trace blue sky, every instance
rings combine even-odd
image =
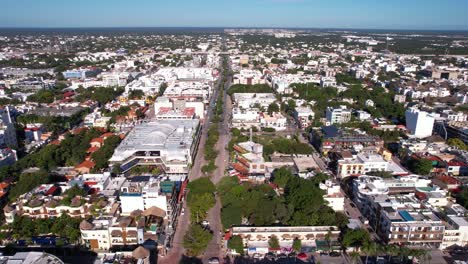
[[[347,28],[402,29],[443,29],[468,30],[468,0],[162,0],[17,0],[1,0],[0,27],[156,27],[160,26],[177,27],[182,26],[207,27],[292,27]]]

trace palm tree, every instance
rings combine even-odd
[[[409,254],[410,249],[407,248],[400,245],[399,249],[398,250],[398,254],[400,262],[404,262],[403,261],[404,256],[408,256]]]
[[[360,259],[360,254],[358,252],[354,251],[350,253],[351,260],[353,264],[357,264]]]
[[[377,251],[377,244],[375,243],[369,242],[365,244],[364,244],[361,249],[366,255],[366,259],[365,263],[367,264],[368,262],[368,257],[376,255]]]
[[[399,248],[395,245],[394,244],[390,244],[386,246],[385,247],[385,252],[388,256],[388,257],[387,261],[390,262],[390,258],[393,256],[397,255],[398,253]]]
[[[329,230],[325,236],[325,240],[327,244],[329,251],[330,253],[331,249],[331,238],[332,234],[330,230]]]

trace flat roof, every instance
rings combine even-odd
[[[153,120],[155,119],[136,125],[116,149],[110,161],[121,161],[131,156],[137,151],[155,151],[162,150],[172,152],[175,156],[183,154],[178,152],[182,150],[190,149],[194,139],[199,122],[199,119],[181,120]],[[178,157],[183,159],[185,157]]]

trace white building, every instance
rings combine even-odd
[[[356,110],[357,118],[362,121],[371,119],[371,115],[367,112],[362,110],[358,110],[357,112]]]
[[[233,96],[233,100],[235,105],[241,108],[242,108],[246,109],[254,107],[257,103],[260,107],[266,108],[265,109],[272,103],[276,101],[276,96],[272,93],[234,93]]]
[[[326,112],[326,117],[328,123],[333,124],[339,123],[337,124],[349,122],[351,119],[351,110],[346,108],[346,106],[343,105],[337,108],[327,107]]]
[[[210,82],[206,81],[199,81],[193,80],[195,81],[177,81],[169,83],[168,87],[165,89],[164,96],[173,99],[184,99],[187,101],[201,101],[205,103],[208,103],[210,97],[212,92],[212,86]]]
[[[293,89],[289,86],[294,83],[298,83],[302,84],[309,83],[320,84],[320,76],[316,75],[293,74],[280,74],[278,75],[274,75],[270,77],[271,81],[271,85],[274,90],[278,93],[283,94],[283,93],[290,94],[293,92]]]
[[[149,181],[141,181],[135,182],[127,180],[122,186],[120,195],[121,207],[122,215],[130,215],[132,211],[138,210],[145,211],[145,210],[154,206],[164,211],[166,215],[165,218],[172,213],[169,205],[170,201],[167,200],[167,196],[162,194],[160,191],[160,180],[150,176]]]
[[[422,138],[428,137],[432,135],[433,128],[435,119],[435,115],[419,110],[415,108],[410,108],[405,112],[406,120],[406,126],[410,133],[413,137]]]
[[[264,80],[263,75],[259,70],[242,69],[239,73],[234,75],[233,78],[233,84],[253,85],[260,84],[264,84],[265,82],[265,78]]]
[[[126,86],[127,82],[129,78],[129,73],[127,72],[103,72],[102,74],[101,72],[101,77],[103,85],[104,86],[108,87],[112,87],[117,86],[122,87]]]
[[[299,106],[295,108],[295,111],[294,116],[300,127],[303,128],[310,126],[315,117],[315,113],[313,111],[310,107],[305,107]]]
[[[205,106],[203,102],[201,101],[188,101],[184,99],[171,99],[165,96],[160,96],[155,100],[154,104],[155,114],[159,113],[161,109],[171,109],[177,112],[183,113],[184,110],[188,108],[193,108],[195,112],[195,117],[199,119],[204,119],[205,113]]]
[[[335,211],[344,211],[345,198],[343,193],[342,193],[340,185],[328,180],[324,183],[320,183],[319,187],[327,193],[323,196],[323,197],[326,202],[327,200],[327,205],[333,209]]]
[[[334,77],[322,77],[320,80],[320,86],[323,87],[335,87],[337,85],[336,78]]]
[[[125,94],[129,94],[131,91],[135,90],[139,90],[143,91],[146,95],[150,95],[159,93],[160,88],[163,83],[166,82],[164,78],[158,75],[152,74],[154,75],[148,75],[142,76],[135,80],[129,83],[125,86]]]
[[[260,116],[259,114],[260,110],[255,108],[242,109],[238,107],[234,107],[233,109],[232,107],[232,120],[231,122],[233,127],[238,128],[244,128],[259,127],[260,125]]]
[[[95,109],[95,111],[85,116],[84,120],[83,122],[85,126],[90,127],[99,127],[106,128],[111,118],[112,117],[107,117],[103,116],[99,109]]]
[[[133,129],[115,150],[113,155],[109,161],[114,165],[119,165],[124,172],[137,165],[144,165],[159,166],[166,174],[179,175],[182,179],[188,174],[189,168],[192,163],[197,144],[199,137],[199,120],[195,119],[187,120],[156,120],[152,119],[137,125]]]
[[[260,126],[262,127],[275,129],[277,131],[281,131],[286,130],[287,126],[287,118],[280,113],[276,113],[274,111],[271,116],[268,113],[264,112],[260,114]]]

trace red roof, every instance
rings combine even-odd
[[[80,164],[74,167],[77,168],[85,168],[92,169],[95,165],[95,163],[89,160],[86,160],[84,161]]]
[[[58,187],[54,186],[53,186],[44,194],[47,195],[52,195],[57,191]]]
[[[71,91],[67,92],[66,92],[62,95],[65,97],[70,97],[74,95],[75,93]]]
[[[101,148],[94,146],[89,148],[88,147],[87,153],[93,153],[99,150]]]
[[[451,161],[446,164],[449,166],[461,166],[459,167],[467,166],[464,162],[458,161]]]
[[[115,135],[111,132],[108,132],[103,134],[99,137],[105,139],[109,137]]]
[[[103,144],[104,139],[102,138],[93,138],[91,141],[91,143],[97,142],[98,143]]]

